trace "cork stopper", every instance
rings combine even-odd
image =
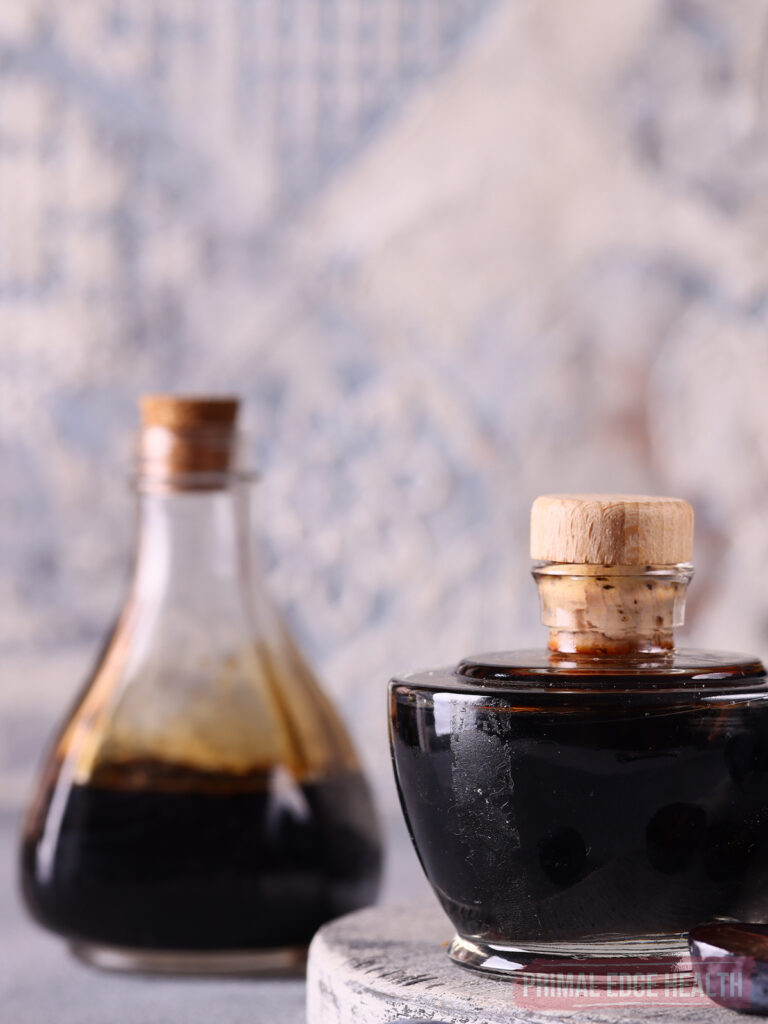
[[[639,495],[575,494],[571,495],[546,495],[538,497],[532,505],[530,551],[532,559],[550,562],[585,565],[630,566],[650,565],[663,566],[690,562],[692,557],[694,516],[690,504],[678,498]]]
[[[236,467],[236,428],[239,400],[232,396],[202,396],[149,394],[141,397],[140,478],[147,484],[173,490],[208,489],[222,486],[224,476]]]
[[[234,429],[239,405],[238,399],[232,396],[188,396],[164,394],[147,394],[140,397],[141,422],[143,427],[159,426],[171,430],[193,430],[197,428]]]

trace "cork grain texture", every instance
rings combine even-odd
[[[692,507],[682,499],[647,495],[622,495],[579,494],[575,495],[544,495],[537,497],[532,506],[530,554],[534,560],[581,564],[641,566],[646,565],[673,565],[690,561],[692,557],[694,516]]]

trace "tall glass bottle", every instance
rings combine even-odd
[[[22,891],[29,910],[45,926],[65,936],[82,959],[112,968],[202,971],[268,970],[297,962],[315,930],[324,921],[375,900],[380,876],[380,842],[372,800],[347,733],[261,586],[249,535],[249,496],[252,478],[237,461],[236,400],[151,396],[144,399],[137,488],[139,511],[135,566],[127,600],[94,671],[54,741],[24,824],[21,860]]]
[[[532,511],[531,549],[549,649],[467,657],[454,669],[419,673],[391,681],[391,748],[402,805],[422,866],[457,932],[449,954],[461,964],[492,972],[513,972],[567,957],[594,956],[609,962],[682,953],[684,933],[699,922],[724,917],[763,922],[768,915],[768,687],[764,667],[757,659],[738,655],[674,649],[674,629],[682,623],[686,589],[691,577],[693,516],[689,505],[677,499],[597,495],[539,497]]]

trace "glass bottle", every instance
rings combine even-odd
[[[53,742],[23,828],[21,879],[26,906],[40,923],[66,937],[79,957],[110,968],[216,972],[281,968],[297,964],[315,929],[327,919],[375,901],[380,877],[380,840],[372,800],[347,733],[262,588],[252,552],[249,525],[249,495],[252,479],[237,460],[236,400],[149,396],[144,399],[138,475],[138,544],[129,595],[92,675]]]
[[[532,512],[532,549],[543,620],[549,631],[548,651],[519,651],[466,658],[457,667],[396,678],[390,684],[391,745],[402,807],[423,869],[457,931],[449,955],[464,965],[492,972],[513,972],[569,957],[597,957],[615,963],[639,957],[669,956],[671,965],[684,950],[684,933],[701,921],[732,918],[762,922],[768,914],[768,688],[764,667],[757,659],[738,655],[674,649],[674,629],[682,623],[686,589],[691,578],[693,513],[685,501],[641,497],[577,495],[538,498]]]

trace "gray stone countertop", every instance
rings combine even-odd
[[[81,964],[70,955],[64,942],[35,925],[26,915],[17,892],[16,855],[19,821],[17,813],[4,811],[0,813],[0,1024],[178,1024],[303,1024],[305,1017],[305,983],[303,979],[198,979],[133,976],[105,973]],[[389,853],[383,898],[399,902],[428,902],[430,895],[400,822],[388,823]]]

